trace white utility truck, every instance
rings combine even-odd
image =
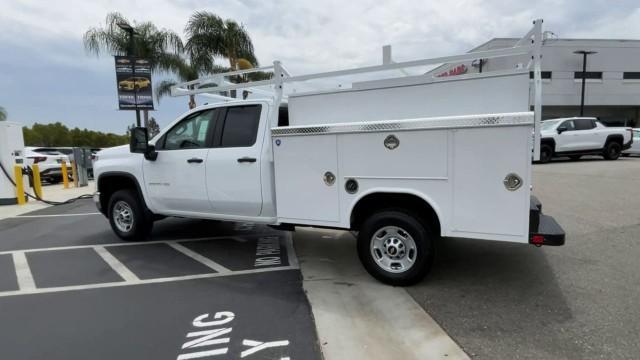
[[[154,220],[168,216],[262,223],[288,230],[303,226],[351,230],[357,233],[359,257],[367,270],[380,281],[396,285],[412,284],[424,277],[433,261],[435,242],[441,238],[458,237],[539,245],[563,245],[565,234],[554,219],[541,213],[541,205],[531,194],[531,153],[538,155],[540,100],[540,72],[541,20],[535,20],[533,29],[512,48],[399,63],[391,61],[390,47],[383,52],[383,65],[292,77],[278,61],[268,67],[231,72],[180,84],[172,89],[172,95],[204,95],[221,102],[197,107],[180,117],[149,142],[145,128],[134,128],[130,146],[102,150],[94,164],[98,189],[94,198],[99,209],[108,217],[115,233],[125,241],[147,238]],[[425,75],[425,66],[484,58],[497,58],[506,56],[521,56],[529,60],[517,68],[498,72],[444,77]],[[366,79],[323,91],[309,91],[308,81],[326,79],[366,74]],[[273,71],[272,79],[246,82],[248,76],[253,72]],[[381,72],[399,72],[382,79],[371,76]],[[529,96],[535,99],[534,112],[529,112]],[[531,89],[528,71],[535,73]],[[421,68],[413,76],[408,69]]]

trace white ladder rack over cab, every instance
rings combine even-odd
[[[171,90],[171,96],[202,95],[221,101],[230,101],[242,99],[244,90],[250,92],[253,97],[271,98],[277,106],[285,99],[288,103],[290,125],[296,126],[365,121],[400,120],[404,119],[463,115],[508,113],[530,111],[530,97],[534,112],[534,159],[539,160],[541,108],[541,48],[543,40],[542,19],[533,21],[533,28],[512,47],[482,51],[450,56],[401,62],[391,61],[390,47],[383,48],[383,64],[350,69],[302,75],[291,75],[278,60],[271,66],[222,73],[175,85]],[[527,55],[528,63],[520,68],[443,77],[435,77],[430,74],[407,76],[407,69],[468,61]],[[352,83],[350,87],[343,85],[337,90],[295,93],[293,84],[315,80],[366,74],[370,80]],[[234,83],[233,78],[257,72],[268,72],[273,74],[272,79]],[[379,73],[398,69],[403,76],[383,77]],[[271,117],[271,126],[277,126],[278,111],[273,111]],[[224,95],[236,89],[236,98]],[[533,83],[529,78],[529,72],[533,72]],[[379,79],[371,80],[376,74]]]

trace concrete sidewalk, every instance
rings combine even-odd
[[[469,359],[466,354],[443,330],[411,297],[404,288],[388,286],[378,282],[369,275],[360,264],[356,251],[355,239],[350,233],[338,231],[297,229],[294,235],[294,242],[304,280],[304,287],[312,307],[322,351],[326,360],[341,359]]]
[[[42,185],[42,196],[44,200],[60,202],[86,194],[93,194],[95,191],[95,182],[90,180],[88,186],[76,188],[72,186],[68,189],[64,189],[63,184],[47,185]],[[6,218],[12,217],[51,206],[47,204],[30,198],[25,205],[8,205],[0,206],[0,220]],[[28,188],[27,192],[33,195],[33,188]]]

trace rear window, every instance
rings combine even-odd
[[[595,121],[591,119],[575,119],[575,124],[576,130],[587,130],[595,128]]]
[[[62,155],[58,150],[49,148],[36,148],[38,149],[33,149],[33,151],[41,154],[52,155]]]
[[[261,105],[250,105],[248,106],[235,106],[227,108],[227,110],[222,132],[221,147],[248,147],[253,146],[256,140],[257,133],[260,117]]]

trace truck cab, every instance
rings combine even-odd
[[[140,190],[146,206],[152,213],[173,216],[267,223],[274,223],[276,219],[274,206],[273,179],[273,167],[269,140],[264,141],[269,131],[268,119],[271,112],[278,111],[270,101],[242,101],[200,106],[184,114],[149,141],[151,154],[131,154],[128,146],[104,150],[98,155],[100,200],[101,209],[107,209],[110,195],[111,184],[127,178],[136,182],[135,188]],[[130,164],[127,168],[123,168],[123,162]]]

